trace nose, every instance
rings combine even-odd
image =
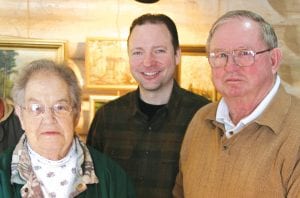
[[[54,120],[55,120],[55,114],[52,108],[45,108],[44,112],[42,114],[43,119],[47,121],[51,121],[50,122]]]
[[[145,54],[143,62],[144,66],[148,67],[153,65],[153,64],[155,60],[154,55],[152,53],[149,53]]]
[[[236,69],[240,66],[236,64],[235,60],[233,55],[231,54],[232,55],[228,55],[227,60],[227,62],[225,66],[225,70],[228,71],[236,70]]]

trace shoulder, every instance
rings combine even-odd
[[[190,125],[196,127],[196,128],[201,127],[202,127],[207,124],[210,125],[212,124],[212,121],[214,121],[216,117],[216,113],[218,104],[217,102],[213,102],[213,103],[208,104],[197,110],[194,115],[190,123]]]
[[[176,97],[181,97],[184,99],[182,100],[193,102],[196,104],[208,104],[210,101],[205,97],[194,93],[178,86],[178,84],[175,84],[173,90],[175,98]]]
[[[200,113],[205,114],[210,112],[214,112],[216,111],[219,104],[219,102],[212,102],[202,108],[198,110],[199,112]]]
[[[10,163],[12,159],[12,154],[14,149],[15,148],[11,147],[7,149],[2,153],[1,152],[0,159],[0,168],[5,168],[3,167],[7,166],[8,162],[10,165]]]
[[[96,111],[95,117],[107,117],[116,116],[120,115],[119,112],[128,112],[129,109],[131,109],[135,108],[136,104],[137,103],[135,98],[137,97],[136,94],[137,94],[136,91],[132,91],[114,100],[110,101],[106,103],[102,106]]]
[[[299,108],[296,110],[299,110],[300,108],[300,98],[297,97],[293,95],[291,95],[292,106],[295,107]]]
[[[115,106],[118,106],[128,104],[132,102],[135,98],[137,93],[137,91],[132,91],[116,99],[112,100],[108,102],[101,108],[100,109],[104,108],[108,109],[106,108],[111,108]]]
[[[171,104],[177,104],[184,109],[187,110],[189,109],[193,111],[198,110],[199,108],[204,106],[210,103],[210,101],[206,98],[202,96],[196,94],[186,90],[180,87],[175,87],[171,96],[170,103]]]
[[[0,170],[1,178],[2,178],[6,177],[3,175],[7,175],[5,176],[10,177],[11,170],[11,166],[12,156],[14,148],[10,147],[12,148],[6,149],[2,154],[1,152],[0,159]]]

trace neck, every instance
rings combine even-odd
[[[156,90],[148,90],[144,89],[141,87],[139,87],[140,92],[140,96],[143,101],[149,104],[156,105],[160,105],[167,104],[170,98],[172,91],[174,82],[172,81],[167,85],[165,85]]]
[[[233,123],[236,124],[242,119],[247,116],[257,107],[258,103],[249,103],[239,99],[234,99],[227,100],[224,98],[229,109],[229,115]]]
[[[33,147],[35,146],[30,146],[33,151],[34,151],[43,157],[49,160],[56,161],[63,159],[67,154],[71,148],[72,144],[64,149],[49,149],[49,148],[45,150],[46,149],[40,149]]]
[[[233,123],[236,124],[242,119],[251,114],[263,100],[273,88],[276,81],[276,77],[268,86],[264,86],[268,88],[260,89],[258,89],[257,92],[239,97],[228,97],[224,96],[224,99],[228,107],[229,111],[230,117]]]
[[[271,87],[269,90],[262,95],[262,97],[251,97],[247,96],[234,98],[227,99],[229,98],[224,98],[229,110],[230,117],[233,123],[236,124],[242,119],[246,117],[252,113],[267,95],[271,89]]]

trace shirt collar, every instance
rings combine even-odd
[[[175,107],[180,103],[180,99],[178,98],[182,98],[178,95],[180,95],[180,88],[177,82],[174,80],[173,86],[170,98],[168,102],[165,106],[164,109],[168,110],[173,108],[174,107]],[[132,97],[133,104],[132,108],[133,110],[132,115],[134,115],[139,111],[138,104],[139,92],[139,88],[136,88],[138,89],[134,91],[131,97]]]
[[[11,165],[11,183],[25,184],[27,182],[32,181],[28,178],[33,176],[32,171],[30,159],[29,152],[27,145],[27,138],[25,134],[23,134],[20,139],[13,152],[12,160]],[[77,165],[79,172],[77,182],[78,183],[82,182],[86,184],[98,183],[99,181],[94,169],[92,158],[88,149],[86,145],[80,141],[80,140],[76,135],[74,138],[74,145],[78,160],[77,161]]]
[[[248,124],[257,118],[267,107],[277,92],[279,88],[280,84],[280,77],[277,75],[275,82],[272,88],[265,98],[262,101],[254,110],[251,114],[240,120],[238,124],[234,125],[230,118],[229,114],[229,110],[227,105],[224,99],[221,99],[221,100],[218,106],[216,116],[216,121],[220,122],[220,123],[224,124],[226,137],[229,138],[234,134],[236,134]]]

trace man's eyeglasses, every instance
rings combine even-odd
[[[67,103],[57,103],[50,107],[47,107],[45,105],[38,103],[31,103],[22,108],[25,110],[33,117],[37,117],[44,113],[45,113],[46,109],[47,108],[52,112],[50,113],[54,113],[55,116],[59,117],[63,117],[67,115],[69,115],[72,110],[73,109],[71,105]]]
[[[221,67],[225,67],[228,61],[229,54],[230,55],[232,55],[233,60],[235,64],[241,67],[251,66],[255,61],[255,55],[264,53],[272,50],[273,49],[268,49],[256,52],[254,50],[246,49],[237,49],[230,52],[226,51],[222,51],[210,52],[208,58],[210,65],[214,68]]]

